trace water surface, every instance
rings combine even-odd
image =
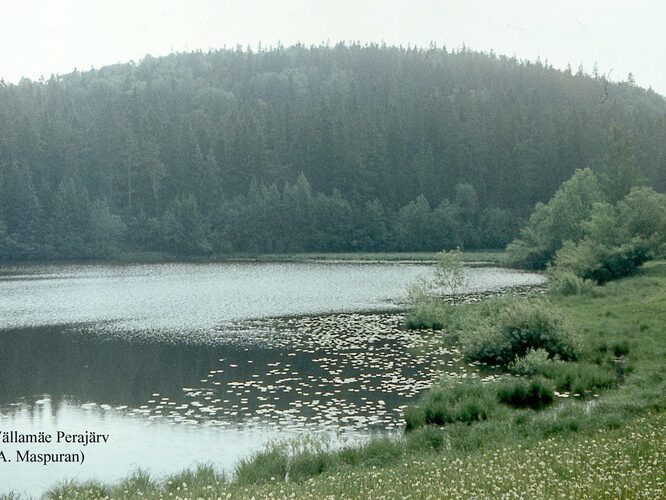
[[[117,480],[139,466],[158,476],[176,472],[195,463],[206,462],[225,470],[266,441],[306,432],[353,438],[375,432],[401,428],[401,409],[440,373],[465,374],[476,369],[461,363],[456,349],[441,349],[435,359],[421,355],[422,335],[400,330],[400,314],[406,287],[417,275],[431,275],[430,266],[400,263],[227,263],[213,264],[13,266],[0,269],[0,430],[55,432],[63,427],[73,432],[96,431],[110,434],[108,444],[90,447],[84,465],[4,464],[0,469],[0,491],[17,490],[38,494],[63,478]],[[495,268],[468,269],[472,290],[541,283],[542,277]],[[14,455],[16,445],[0,447]]]

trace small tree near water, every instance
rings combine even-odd
[[[411,301],[418,303],[428,302],[434,300],[437,296],[446,295],[457,295],[466,291],[468,284],[468,279],[465,273],[462,258],[462,253],[459,249],[448,251],[444,250],[437,254],[437,259],[434,279],[428,279],[420,276],[415,283],[411,285],[408,291],[408,296]]]
[[[438,254],[434,280],[436,288],[445,288],[452,294],[464,293],[468,285],[468,279],[464,271],[462,256],[462,252],[458,249],[450,251],[443,251]]]

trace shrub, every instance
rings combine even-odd
[[[600,283],[630,275],[642,264],[648,260],[661,257],[666,253],[666,195],[644,186],[631,188],[637,179],[630,175],[624,179],[616,179],[623,188],[603,193],[595,176],[590,169],[576,171],[572,178],[565,182],[546,205],[538,203],[526,226],[522,229],[519,237],[508,245],[504,263],[510,266],[538,269],[554,264],[560,275],[554,279],[551,289],[560,294],[576,294],[586,291],[585,279]]]
[[[352,466],[361,464],[366,465],[385,465],[393,463],[405,456],[406,451],[403,441],[386,436],[381,437],[374,437],[359,446],[346,446],[336,451],[334,455],[336,463]]]
[[[331,467],[332,463],[332,458],[330,454],[319,452],[305,451],[295,455],[289,460],[288,467],[288,481],[299,482],[320,474]]]
[[[373,462],[377,463],[390,460],[380,452],[390,446],[376,439],[371,440],[359,447],[344,447],[338,450],[333,450],[329,439],[318,437],[310,437],[306,436],[268,445],[265,449],[258,452],[247,459],[243,459],[236,467],[236,483],[241,484],[248,484],[272,481],[281,481],[300,482],[329,470],[341,463],[351,465]],[[401,447],[402,443],[397,442],[397,446]]]
[[[433,302],[425,302],[419,304],[412,310],[408,314],[405,322],[405,326],[410,329],[444,329],[449,325],[451,317],[451,306],[446,304],[440,304]]]
[[[629,350],[629,346],[627,342],[626,341],[622,341],[622,342],[615,343],[613,346],[613,352],[616,357],[626,356],[628,354]]]
[[[617,375],[612,367],[604,367],[588,363],[570,363],[555,359],[550,359],[547,352],[542,349],[529,351],[524,357],[519,358],[508,367],[511,371],[518,374],[531,376],[538,375],[543,376],[553,381],[557,391],[577,393],[582,395],[592,390],[612,387],[617,381]],[[624,352],[625,343],[614,346],[614,351]]]
[[[201,487],[212,484],[218,484],[225,481],[224,476],[217,474],[211,465],[200,465],[194,470],[186,470],[174,475],[168,477],[165,483],[165,490],[170,495],[177,493],[179,488],[185,483],[191,488]],[[156,490],[156,485],[151,486],[149,483],[135,490],[135,494],[129,497],[138,496],[136,493],[141,492],[143,493],[150,492],[155,496],[159,496],[157,491],[151,491],[151,488]],[[120,488],[126,492],[130,489],[121,483]]]
[[[468,288],[468,278],[464,270],[462,258],[462,253],[459,249],[448,251],[442,251],[437,254],[437,260],[435,268],[435,272],[434,285],[441,290],[445,290],[450,294],[457,294],[462,293]]]
[[[550,274],[550,280],[548,290],[551,293],[562,295],[578,295],[588,293],[594,290],[595,284],[592,280],[582,278],[570,271],[562,270],[553,270]]]
[[[110,488],[96,481],[90,481],[79,484],[73,481],[66,481],[50,489],[45,496],[49,498],[63,499],[68,498],[110,498]],[[0,495],[0,499],[5,500],[18,500],[25,497],[21,494],[14,494],[13,492],[6,495]],[[83,490],[83,496],[81,493]]]
[[[462,352],[470,360],[483,362],[494,365],[508,365],[517,358],[525,355],[530,350],[543,349],[551,356],[558,356],[565,360],[575,359],[577,350],[570,334],[564,324],[561,312],[544,303],[515,301],[511,302],[494,317],[470,329],[463,329],[460,333]]]
[[[555,365],[560,366],[563,362],[556,358],[551,360],[549,353],[544,349],[531,349],[523,356],[518,358],[508,366],[510,371],[517,374],[531,376],[543,374],[549,371]]]
[[[468,278],[463,267],[462,252],[458,249],[450,251],[442,251],[438,253],[433,278],[418,277],[416,281],[409,286],[408,291],[408,300],[417,305],[425,305],[436,303],[436,299],[442,295],[454,295],[462,293],[466,290],[468,283]]]
[[[399,440],[385,436],[371,439],[361,446],[360,455],[363,464],[368,465],[384,465],[393,463],[405,456],[405,451],[403,442]]]
[[[573,274],[586,281],[590,280],[600,284],[633,274],[641,264],[653,258],[654,253],[647,242],[636,238],[616,246],[606,245],[593,240],[587,239],[576,245],[567,242],[557,254],[555,261],[556,268],[559,273],[568,273]]]
[[[522,379],[518,379],[502,383],[499,387],[497,391],[498,400],[502,403],[517,408],[531,408],[537,410],[549,405],[553,401],[554,395],[552,384],[543,378],[539,377],[529,381]]]
[[[405,408],[404,413],[407,431],[431,424],[438,425],[444,425],[456,422],[471,423],[488,418],[495,406],[492,395],[487,387],[478,380],[470,379],[465,379],[461,381],[445,381],[427,391],[419,404]]]
[[[150,476],[146,471],[137,470],[119,483],[119,488],[122,488],[123,491],[127,492],[128,496],[135,495],[139,492],[151,492],[154,494],[158,494],[158,484],[151,480]]]

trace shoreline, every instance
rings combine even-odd
[[[547,288],[547,282],[540,284],[518,285],[510,285],[490,290],[466,292],[459,294],[453,294],[440,297],[439,299],[448,304],[466,304],[475,303],[492,298],[507,296],[525,297],[545,293]],[[251,318],[241,321],[240,324],[247,322],[268,321],[273,320],[294,319],[321,318],[347,314],[362,315],[388,314],[405,315],[410,309],[410,305],[406,302],[396,303],[393,307],[377,308],[343,311],[334,311],[312,314],[281,315],[266,317]],[[535,272],[530,272],[533,274],[540,274]]]
[[[0,267],[30,265],[72,265],[95,264],[120,265],[133,264],[156,264],[179,263],[206,264],[232,262],[247,262],[270,263],[285,262],[370,263],[374,262],[381,263],[435,263],[437,252],[317,252],[273,254],[250,254],[246,253],[205,255],[197,256],[180,256],[172,254],[159,252],[127,252],[105,259],[49,260],[28,260],[0,262]],[[474,251],[466,251],[461,254],[464,263],[471,266],[492,266],[499,265],[504,252],[502,248]]]

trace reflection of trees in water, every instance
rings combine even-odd
[[[140,342],[117,339],[104,339],[76,331],[69,327],[58,326],[0,331],[0,404],[8,404],[23,398],[34,400],[33,396],[47,394],[51,396],[53,411],[57,410],[61,400],[66,399],[133,406],[143,404],[153,393],[181,395],[184,386],[198,382],[227,348],[202,345],[183,345],[154,342]]]

